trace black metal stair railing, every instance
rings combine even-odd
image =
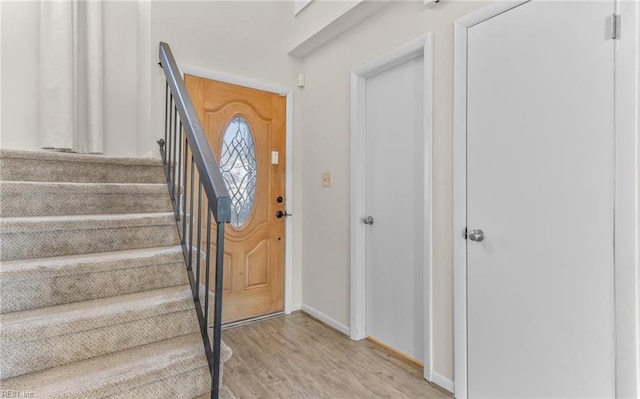
[[[224,240],[225,224],[231,221],[231,203],[228,191],[215,158],[206,139],[201,124],[168,43],[161,42],[159,48],[159,59],[166,78],[165,97],[165,135],[158,142],[183,250],[192,291],[212,381],[211,398],[218,399],[220,385],[220,357]],[[215,253],[215,272],[213,336],[211,342],[208,335],[209,317],[210,267],[212,251]],[[211,241],[212,229],[216,234],[216,242]],[[205,228],[205,240],[201,235]],[[212,215],[216,227],[212,226]],[[194,242],[194,228],[197,237]],[[206,228],[202,223],[206,218]]]

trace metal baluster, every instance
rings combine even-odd
[[[204,325],[208,330],[208,319],[209,297],[209,287],[210,265],[210,259],[211,237],[211,216],[210,203],[207,199],[207,228],[206,241],[207,245],[206,252],[205,277],[205,286],[206,294],[205,298],[204,319]]]
[[[175,133],[174,130],[174,124],[175,106],[176,105],[172,104],[170,120],[170,125],[169,129],[170,133],[168,148],[168,170],[169,188],[170,196],[173,201],[173,193],[171,181],[172,181],[172,174],[171,172],[172,168],[173,138]]]
[[[176,180],[176,174],[175,176],[177,157],[176,151],[177,145],[177,122],[179,117],[178,112],[177,105],[174,109],[174,121],[173,132],[174,130],[173,139],[172,149],[171,178],[172,183],[171,185],[172,191],[171,191],[174,207],[177,200],[175,196],[176,190],[175,186]]]
[[[191,159],[191,176],[190,181],[191,179],[190,188],[190,213],[189,218],[190,216],[189,231],[189,251],[188,266],[187,268],[190,272],[192,269],[192,259],[193,239],[192,241],[193,235],[193,197],[194,175],[194,159],[192,154]]]
[[[168,112],[168,98],[169,86],[168,82],[166,82],[165,91],[165,115],[164,113],[165,119],[165,134],[164,143],[166,144],[168,136],[168,128],[167,124]],[[164,153],[161,153],[162,157],[163,163],[166,161],[165,158]],[[162,149],[162,144],[161,147],[161,152],[165,152]]]
[[[198,251],[196,257],[196,274],[195,276],[196,286],[198,293],[198,301],[199,299],[199,293],[200,287],[199,283],[200,277],[200,267],[201,255],[200,251],[201,245],[201,236],[202,202],[202,181],[199,176],[198,186],[198,205],[197,236],[197,249]],[[206,324],[205,327],[206,330]]]
[[[210,270],[210,260],[211,238],[211,215],[210,204],[207,200],[207,233],[206,238],[207,246],[205,272],[205,292],[206,292],[204,308],[204,324],[206,328],[205,331],[207,331],[207,341],[209,341],[208,334],[208,328],[209,324],[208,317],[209,306]],[[217,372],[215,368],[215,360],[212,371],[212,396],[215,391],[215,376]],[[214,358],[216,357],[215,350],[213,350],[213,354]],[[216,338],[214,333],[212,331],[213,337],[214,341]],[[218,352],[217,357],[221,356]],[[215,343],[214,346],[215,349]]]
[[[178,167],[177,180],[178,178],[177,185],[177,203],[173,205],[175,210],[176,220],[179,221],[180,219],[180,204],[181,184],[181,180],[182,174],[181,176],[182,169],[181,171],[182,162],[176,160]],[[182,121],[180,120],[179,138],[178,145],[178,149],[177,153],[181,156],[182,152],[182,144],[183,138],[182,125]]]
[[[186,210],[186,187],[184,192],[185,198],[183,202],[183,227],[182,242],[181,240],[182,245],[186,245],[186,215],[187,217]],[[186,138],[185,140],[184,157],[184,184],[186,185],[187,183],[187,162],[188,146],[188,142]]]
[[[170,166],[171,159],[170,161],[171,132],[173,121],[173,112],[174,106],[173,93],[169,93],[169,98],[168,133],[169,135],[167,140],[165,140],[165,158],[166,166],[165,170],[168,186],[171,191],[170,182],[170,170],[171,164]]]
[[[205,348],[208,347],[205,351],[210,357],[208,362],[211,376],[211,399],[217,399],[219,396],[219,366],[216,366],[217,358],[219,364],[220,352],[220,345],[217,345],[217,351],[216,353],[215,334],[213,337],[213,349],[211,346],[211,342],[208,331],[209,327],[209,316],[208,318],[209,306],[210,278],[210,259],[211,237],[211,212],[209,198],[207,198],[207,203],[206,207],[207,215],[207,220],[206,224],[207,228],[206,241],[207,246],[206,250],[205,273],[205,299],[203,315],[203,335],[205,342]]]
[[[174,102],[172,110],[170,130],[171,133],[170,138],[170,144],[168,156],[169,160],[168,171],[169,171],[168,175],[170,184],[169,187],[170,194],[173,204],[175,188],[173,184],[174,178],[173,172],[175,159],[174,160],[175,150],[175,135],[176,131],[175,127],[177,114],[176,111],[177,109]]]
[[[224,222],[218,222],[217,225],[216,263],[215,298],[214,309],[214,337],[213,341],[214,345],[213,352],[214,357],[213,362],[213,387],[212,398],[217,399],[219,392],[220,349],[221,333],[222,296],[224,248],[224,236],[225,226]]]

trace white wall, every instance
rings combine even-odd
[[[2,117],[0,136],[0,148],[34,150],[40,149],[39,140],[39,45],[40,2],[36,1],[3,1],[1,21],[2,53],[1,61],[2,87],[1,93]],[[104,143],[105,155],[134,156],[138,155],[137,142],[137,52],[136,41],[138,17],[136,2],[114,2],[106,1],[103,6],[104,41],[105,117],[105,139]]]
[[[23,149],[38,149],[39,125],[39,109],[36,105],[39,97],[39,20],[40,6],[38,2],[7,2],[2,2],[2,19],[0,23],[2,62],[0,69],[2,84],[1,93],[2,115],[0,131],[0,148]]]
[[[152,80],[151,90],[153,99],[152,122],[153,132],[163,132],[164,92],[163,73],[157,65],[158,42],[163,41],[169,43],[178,63],[281,87],[294,88],[294,101],[300,93],[295,85],[299,61],[287,57],[285,40],[287,33],[285,21],[289,5],[284,2],[243,2],[158,1],[151,4]],[[292,300],[293,306],[299,308],[302,300],[302,278],[301,269],[302,247],[302,213],[303,200],[302,185],[304,162],[302,150],[302,135],[301,122],[303,118],[301,108],[296,105],[294,109],[293,193],[295,201],[294,208],[289,210],[293,215],[293,285]],[[155,136],[159,137],[164,133],[159,133]]]
[[[293,1],[286,11],[287,33],[285,40],[287,52],[293,48],[315,34],[343,14],[363,0],[346,0],[342,1],[330,0],[314,0],[295,17],[293,13]]]
[[[137,105],[137,83],[138,79],[137,42],[138,9],[136,3],[131,1],[105,1],[103,5],[104,47],[104,58],[105,66],[104,73],[105,101],[104,105],[105,119],[105,143],[104,152],[109,155],[126,156],[134,156],[143,155],[138,152],[137,143],[138,128]]]
[[[349,103],[350,96],[349,74],[350,70],[427,32],[434,32],[434,108],[435,121],[434,130],[435,171],[434,191],[434,366],[435,372],[448,379],[453,380],[452,261],[452,142],[453,20],[483,5],[479,2],[457,2],[445,1],[433,9],[425,7],[423,2],[392,2],[367,20],[316,50],[304,59],[302,68],[306,76],[306,85],[299,99],[304,115],[302,126],[304,137],[302,152],[305,156],[303,187],[304,194],[303,259],[303,302],[345,325],[349,325],[349,142],[350,126]],[[322,188],[319,180],[323,171],[332,171],[333,188]],[[399,207],[399,217],[404,217]]]

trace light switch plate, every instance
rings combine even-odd
[[[331,187],[331,173],[329,172],[324,172],[321,177],[322,187]]]
[[[278,151],[272,151],[271,154],[271,164],[274,165],[278,165],[279,163],[279,155]]]

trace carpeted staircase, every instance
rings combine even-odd
[[[211,380],[170,200],[161,163],[155,160],[55,153],[0,150],[0,391],[8,397],[59,398],[204,398],[210,396]],[[222,364],[231,357],[231,350],[222,343]],[[222,385],[220,398],[234,398],[232,392]]]

